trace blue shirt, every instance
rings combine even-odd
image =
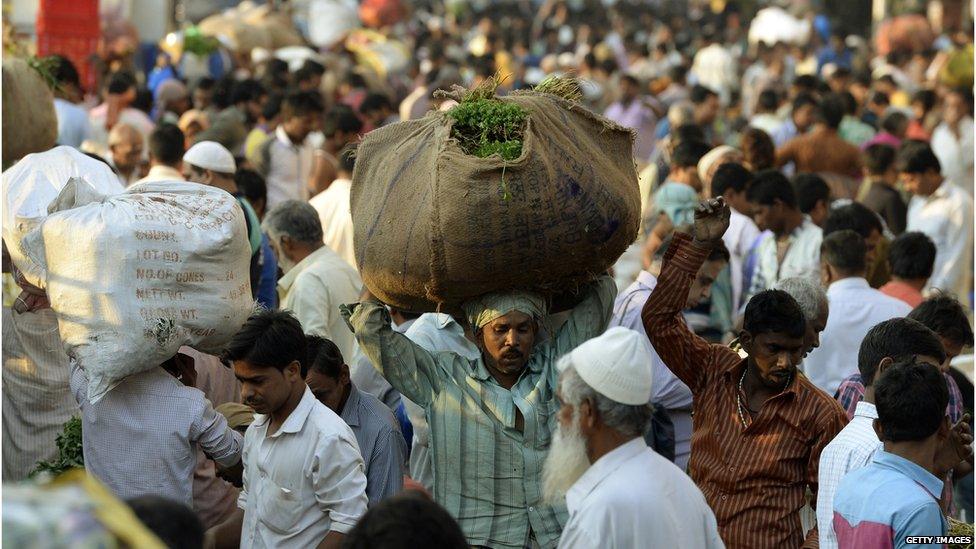
[[[939,506],[938,498],[944,485],[938,478],[915,463],[896,455],[879,450],[869,465],[850,473],[843,478],[834,497],[833,527],[840,549],[856,547],[893,548],[907,547],[905,541],[907,536],[935,536],[946,535],[948,526]],[[941,547],[941,545],[924,545],[928,547]]]

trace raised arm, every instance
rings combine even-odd
[[[376,369],[389,381],[392,386],[405,396],[425,408],[442,386],[441,370],[438,365],[435,356],[403,335],[392,330],[390,314],[384,305],[374,300],[367,300],[357,304],[340,306],[341,313],[355,335],[361,349]]]
[[[717,241],[728,227],[729,211],[721,198],[702,203],[696,213],[695,238],[683,233],[676,233],[663,261],[663,267],[656,286],[642,309],[643,325],[652,345],[666,366],[696,394],[704,384],[709,370],[717,368],[722,360],[737,360],[737,353],[724,346],[710,344],[689,329],[682,314],[687,302],[687,296],[701,266],[709,254],[713,242]]]

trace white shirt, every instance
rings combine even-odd
[[[193,508],[192,486],[198,446],[220,465],[230,466],[240,462],[242,435],[229,427],[224,416],[216,412],[200,390],[186,386],[160,367],[126,377],[97,403],[88,401],[88,377],[75,361],[71,361],[70,387],[82,411],[83,443],[86,470],[105,484],[121,499],[150,495],[167,497]]]
[[[821,452],[818,471],[817,518],[820,545],[821,549],[837,549],[838,542],[832,526],[834,513],[833,500],[840,482],[847,473],[861,468],[870,463],[876,451],[884,447],[873,429],[873,421],[879,417],[874,404],[862,401],[857,404],[854,417]]]
[[[732,288],[732,312],[738,311],[742,302],[742,294],[746,290],[743,279],[745,262],[758,238],[761,233],[751,218],[731,208],[730,223],[728,229],[723,236],[723,241],[730,254],[729,264]]]
[[[354,335],[339,313],[339,305],[357,302],[362,288],[362,282],[357,272],[326,246],[322,246],[286,273],[278,282],[280,307],[293,312],[301,324],[306,334],[316,335],[330,340],[336,344],[345,360],[352,360],[358,348]]]
[[[783,125],[783,120],[774,114],[770,113],[755,114],[750,120],[749,123],[750,126],[765,131],[771,138]]]
[[[299,404],[275,433],[269,435],[270,416],[258,414],[245,434],[243,455],[244,463],[243,486],[237,504],[244,511],[240,548],[257,549],[287,547],[316,547],[330,531],[348,533],[367,509],[365,466],[352,431],[340,417],[315,399],[307,387]]]
[[[269,211],[276,205],[288,200],[308,201],[308,182],[313,167],[314,157],[314,148],[308,138],[300,145],[293,144],[284,129],[279,125],[275,132],[273,141],[270,145],[269,156],[270,156],[267,179],[267,207]]]
[[[928,282],[926,290],[937,288],[952,292],[963,299],[967,296],[972,278],[973,218],[973,198],[965,191],[955,185],[944,183],[929,197],[914,196],[909,203],[906,230],[923,232],[933,240],[937,251],[933,273]]]
[[[569,490],[566,499],[570,517],[560,539],[559,547],[569,549],[599,548],[604,549],[625,549],[649,547],[723,548],[724,544],[719,536],[715,517],[699,489],[692,480],[673,464],[650,449],[639,436],[606,454],[593,463]]]
[[[152,166],[146,176],[136,181],[137,185],[139,183],[155,181],[184,181],[185,179],[181,172],[169,166],[158,164],[153,166]]]
[[[972,197],[974,190],[974,124],[972,117],[966,116],[959,123],[960,137],[957,139],[950,129],[947,123],[943,122],[936,127],[932,135],[931,144],[932,149],[940,161],[942,173],[949,182],[966,191]]]
[[[812,222],[805,214],[802,222],[789,236],[790,243],[782,264],[779,264],[777,254],[777,239],[774,235],[763,240],[757,248],[757,265],[749,294],[754,295],[760,291],[771,288],[782,279],[793,277],[803,277],[819,282],[820,278],[820,249],[823,237],[821,229]]]
[[[858,372],[857,363],[857,351],[868,331],[877,324],[886,320],[905,316],[913,309],[907,303],[884,294],[870,287],[865,278],[846,278],[832,283],[827,290],[829,313],[827,324],[820,337],[820,346],[812,351],[803,363],[804,372],[813,383],[832,397],[841,383],[847,377]]]
[[[699,51],[694,58],[691,73],[698,83],[711,89],[718,93],[724,105],[729,103],[731,91],[739,86],[739,78],[735,59],[729,51],[719,44],[715,43]]]
[[[651,349],[652,383],[651,405],[665,407],[674,426],[675,448],[675,464],[684,471],[690,458],[692,429],[692,408],[693,400],[691,390],[665,365],[652,345]],[[656,285],[657,279],[648,271],[640,271],[636,281],[616,298],[609,327],[620,326],[633,330],[647,337],[641,316],[642,309]]]
[[[351,216],[350,202],[351,180],[347,179],[337,179],[326,189],[308,201],[318,213],[323,229],[323,240],[325,244],[355,269],[357,268],[353,239],[353,222]]]
[[[85,140],[89,138],[91,131],[88,115],[85,109],[66,100],[59,98],[54,98],[54,104],[58,125],[58,144],[79,148]]]

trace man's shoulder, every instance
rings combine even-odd
[[[392,411],[382,401],[372,394],[359,390],[360,406],[360,415],[367,417],[370,428],[376,432],[376,436],[381,436],[395,431],[399,432],[399,425]]]
[[[847,418],[846,413],[837,401],[825,392],[819,388],[803,374],[798,372],[797,379],[797,394],[799,398],[800,405],[810,413],[812,417],[824,422],[831,418],[841,420],[846,423]]]

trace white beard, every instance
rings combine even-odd
[[[549,504],[562,504],[567,492],[591,465],[586,450],[586,443],[579,430],[578,423],[578,414],[574,413],[571,428],[564,430],[561,423],[557,425],[543,469],[543,497]]]

